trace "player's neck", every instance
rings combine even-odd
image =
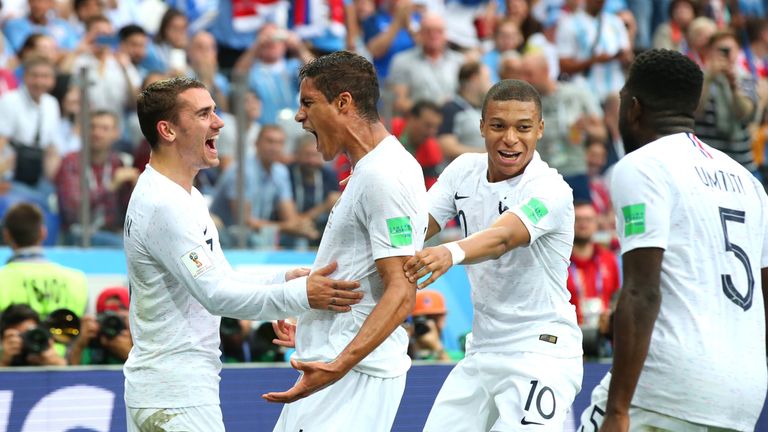
[[[351,161],[352,166],[356,165],[358,161],[371,151],[384,139],[390,134],[381,122],[370,123],[362,120],[358,122],[352,122],[346,126],[349,137],[345,146],[345,150]]]
[[[688,118],[677,115],[660,115],[651,121],[648,129],[650,133],[646,143],[663,137],[680,133],[694,133],[694,121],[692,118]]]
[[[155,152],[152,152],[150,162],[150,166],[156,171],[179,185],[187,191],[191,193],[193,182],[198,170],[187,167],[180,164],[181,158],[168,157],[168,155],[159,155]]]
[[[572,253],[574,257],[581,259],[591,259],[594,254],[595,250],[594,243],[590,241],[584,242],[578,241],[580,242],[574,242]]]

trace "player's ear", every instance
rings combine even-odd
[[[640,124],[640,118],[642,117],[644,109],[642,104],[636,97],[632,97],[630,105],[628,112],[628,119],[631,124]]]
[[[348,92],[341,92],[337,97],[335,106],[339,112],[343,112],[349,109],[352,105],[353,100],[351,94]]]
[[[484,127],[485,123],[483,118],[481,118],[480,121],[480,131],[481,137],[485,138]]]
[[[172,124],[168,121],[163,120],[158,122],[156,126],[159,138],[165,141],[172,142],[176,139],[176,135]]]

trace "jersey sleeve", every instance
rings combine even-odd
[[[661,165],[638,161],[634,158],[621,160],[613,170],[610,192],[616,213],[617,224],[616,228],[620,243],[622,254],[638,248],[667,248],[670,229],[670,222],[672,203],[671,195],[668,185],[662,180],[665,176]]]
[[[459,156],[445,168],[438,178],[437,182],[428,190],[429,208],[429,213],[442,229],[452,219],[456,216],[457,212],[454,197],[456,178],[461,175],[463,163],[466,157]]]
[[[412,186],[405,184],[402,176],[395,180],[380,174],[368,176],[359,207],[362,221],[368,228],[370,237],[373,259],[377,260],[382,258],[413,255],[416,251],[416,241],[417,236],[414,231],[418,226],[417,221],[419,205],[416,195],[412,191]]]
[[[548,182],[533,182],[525,187],[530,193],[506,211],[514,213],[520,218],[531,236],[529,246],[542,236],[551,232],[560,231],[565,226],[572,226],[574,222],[573,217],[573,198],[570,188],[560,179],[560,184],[556,185]]]
[[[147,230],[143,237],[146,250],[163,267],[211,314],[241,319],[260,320],[278,319],[299,314],[309,309],[309,305],[306,290],[306,278],[300,278],[281,284],[263,284],[264,279],[260,280],[251,276],[236,275],[220,251],[220,245],[208,243],[203,232],[197,229],[194,224],[182,222],[189,219],[184,215],[194,210],[171,203],[156,208],[152,217],[154,222],[147,225]],[[219,248],[218,255],[213,252],[213,248]],[[270,277],[272,283],[280,278]]]

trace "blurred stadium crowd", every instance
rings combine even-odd
[[[222,165],[200,173],[196,181],[219,225],[223,247],[310,249],[318,245],[329,212],[340,193],[338,182],[349,174],[349,160],[322,161],[312,137],[292,121],[298,106],[298,69],[311,59],[336,50],[353,50],[372,60],[378,73],[382,98],[379,110],[390,130],[422,165],[427,187],[433,184],[446,164],[462,153],[485,151],[479,128],[483,95],[499,79],[526,79],[541,93],[545,133],[537,148],[543,160],[560,172],[573,189],[576,211],[575,241],[568,282],[589,356],[610,356],[610,311],[620,280],[613,212],[606,180],[612,165],[624,155],[618,124],[618,97],[627,67],[636,53],[652,47],[679,50],[700,65],[706,77],[696,120],[696,136],[737,160],[758,178],[768,179],[766,158],[768,82],[768,0],[114,0],[4,0],[0,12],[0,213],[3,220],[3,242],[15,252],[0,272],[2,355],[0,365],[121,363],[130,348],[125,287],[90,294],[83,275],[45,261],[44,245],[121,247],[124,215],[132,187],[149,159],[149,147],[140,132],[135,113],[135,97],[142,88],[159,79],[179,75],[195,76],[209,87],[226,126],[216,144]],[[271,344],[272,326],[223,319],[221,330],[224,361],[284,361],[285,351]],[[450,360],[463,354],[443,351],[439,332],[449,312],[438,292],[421,293],[409,327],[413,333],[413,358]],[[25,282],[24,274],[55,275],[54,282]],[[85,310],[88,296],[99,297],[96,311]],[[459,222],[441,240],[461,236]]]

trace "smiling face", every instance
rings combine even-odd
[[[484,116],[481,122],[481,134],[485,140],[486,149],[488,153],[488,178],[489,182],[503,181],[521,174],[533,157],[537,142],[542,136],[544,128],[544,123],[534,101],[500,100],[489,100],[486,106]]]
[[[303,129],[315,135],[317,142],[317,149],[322,155],[324,160],[330,161],[343,150],[337,135],[337,131],[342,129],[343,118],[334,105],[335,101],[328,101],[322,92],[317,89],[312,78],[304,78],[300,85],[300,105],[295,117],[296,121],[302,124]]]
[[[222,119],[214,112],[215,104],[210,94],[206,89],[196,88],[191,88],[179,94],[177,100],[180,106],[177,119],[169,121],[170,126],[173,131],[173,141],[178,147],[178,152],[188,167],[198,170],[218,166],[219,162],[216,144],[220,130],[224,125]]]

